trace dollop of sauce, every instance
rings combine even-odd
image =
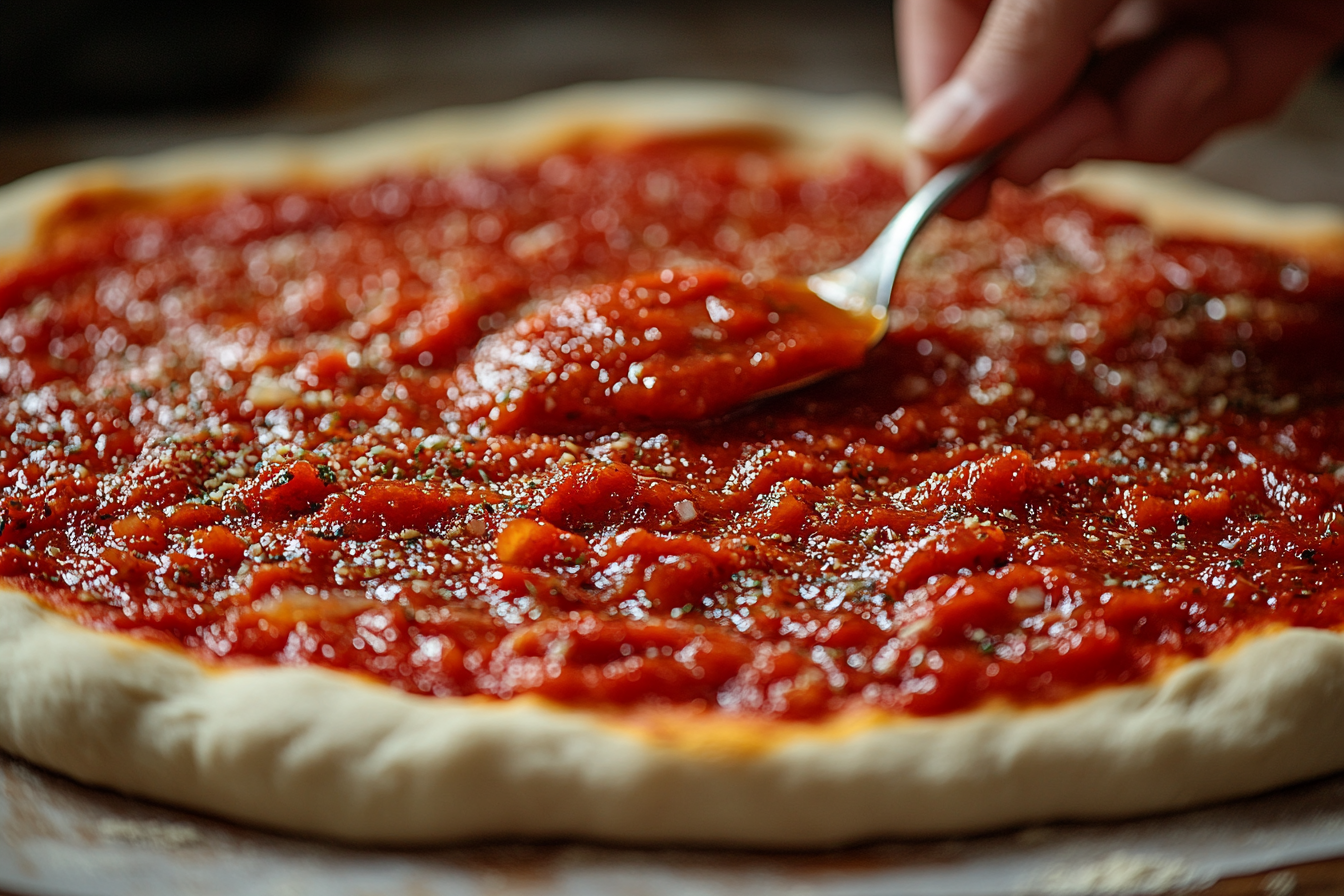
[[[545,300],[506,329],[483,338],[459,377],[459,406],[469,418],[478,414],[489,418],[491,429],[551,431],[657,420],[693,421],[722,415],[755,398],[836,371],[857,367],[885,324],[885,318],[854,315],[820,299],[800,279],[747,282],[735,273],[711,270],[685,274],[667,269],[609,284],[600,284]]]
[[[760,135],[721,135],[609,150],[583,146],[519,168],[460,168],[333,188],[157,197],[116,193],[79,196],[48,220],[38,247],[0,276],[0,576],[80,623],[178,647],[209,661],[311,664],[359,673],[421,695],[539,696],[605,710],[655,705],[749,716],[820,719],[858,707],[938,715],[997,698],[1030,705],[1144,677],[1264,627],[1344,625],[1344,381],[1337,360],[1344,329],[1344,280],[1338,272],[1251,247],[1154,238],[1131,218],[1072,198],[1000,188],[983,220],[935,223],[903,270],[889,335],[865,358],[862,338],[794,303],[786,284],[854,258],[903,200],[899,173],[859,157],[831,174],[801,174]],[[835,378],[719,416],[783,380],[854,365]]]

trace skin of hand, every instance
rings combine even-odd
[[[1033,183],[1048,171],[1094,157],[1170,163],[1182,159],[1220,129],[1271,115],[1344,39],[1344,0],[986,0],[896,0],[898,56],[907,106],[914,111],[905,135],[914,152],[906,174],[912,190],[944,165],[1011,137],[1015,140],[992,173],[1022,185]],[[987,199],[989,177],[963,193],[948,211],[958,218],[981,212]]]

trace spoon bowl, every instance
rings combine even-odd
[[[807,287],[823,300],[858,317],[886,322],[896,276],[912,242],[928,221],[967,186],[987,170],[999,156],[1001,150],[996,147],[970,159],[943,168],[910,197],[877,237],[858,258],[843,267],[810,276],[807,280]],[[879,326],[871,345],[880,341],[887,331],[886,326]]]

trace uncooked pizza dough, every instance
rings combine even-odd
[[[1344,638],[1332,630],[1274,627],[1244,635],[1205,659],[1175,662],[1140,683],[1103,686],[1057,702],[1019,707],[1001,699],[929,717],[858,708],[807,721],[656,706],[585,708],[534,697],[428,697],[403,693],[371,679],[314,666],[206,662],[190,651],[85,628],[11,587],[0,592],[0,748],[77,780],[259,826],[362,843],[418,844],[487,837],[565,837],[639,843],[822,847],[878,837],[948,835],[1062,819],[1107,819],[1170,810],[1259,791],[1344,768]],[[642,139],[755,127],[781,135],[797,165],[826,171],[857,151],[888,162],[901,158],[899,109],[884,99],[819,97],[744,86],[655,82],[576,88],[489,108],[452,110],[340,135],[308,139],[266,138],[193,147],[141,159],[79,165],[31,177],[0,191],[0,250],[20,259],[46,212],[67,197],[89,189],[173,190],[205,184],[264,189],[295,183],[330,184],[427,167],[521,164],[581,140],[616,146]],[[1055,189],[1082,191],[1112,205],[1130,205],[1160,233],[1262,243],[1303,253],[1325,265],[1344,259],[1344,217],[1335,210],[1284,208],[1189,184],[1175,173],[1146,167],[1095,165],[1060,179]]]

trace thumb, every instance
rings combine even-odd
[[[1056,104],[1074,84],[1091,56],[1096,30],[1118,4],[1120,0],[994,0],[977,36],[951,78],[918,106],[905,134],[913,149],[940,160],[966,156],[1007,138]]]

